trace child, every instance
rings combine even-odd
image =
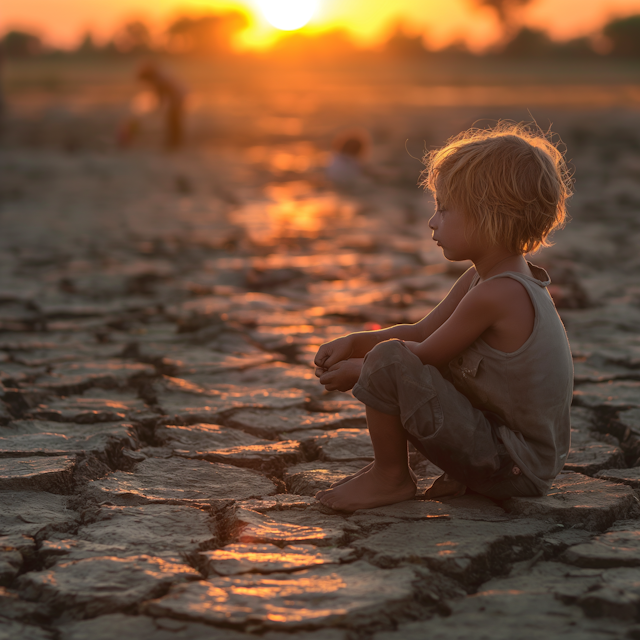
[[[427,497],[458,494],[468,488],[495,499],[544,495],[566,460],[570,442],[570,409],[573,381],[572,357],[565,331],[546,287],[551,283],[546,272],[525,260],[524,254],[543,246],[550,231],[564,223],[566,199],[570,196],[570,180],[561,152],[542,134],[518,125],[503,123],[491,130],[470,130],[449,141],[445,147],[426,155],[423,185],[435,194],[436,210],[429,222],[433,238],[450,261],[472,260],[473,266],[462,275],[441,303],[418,323],[350,334],[322,345],[315,358],[316,374],[327,390],[349,390],[366,405],[367,424],[374,448],[375,462],[316,496],[325,506],[347,511],[380,506],[414,498],[416,478],[408,465],[407,440],[446,474],[434,484]]]
[[[184,143],[184,127],[186,90],[177,80],[155,62],[146,62],[139,68],[137,76],[139,80],[147,84],[157,96],[159,102],[164,109],[165,149],[170,150],[179,149]]]
[[[370,146],[370,140],[368,134],[364,131],[355,131],[344,135],[334,141],[335,152],[326,168],[326,176],[335,186],[347,188],[356,186],[368,172],[365,167],[364,161]]]

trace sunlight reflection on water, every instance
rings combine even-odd
[[[230,213],[230,222],[243,226],[252,242],[261,245],[270,245],[280,238],[303,237],[312,238],[317,237],[324,228],[338,220],[343,224],[353,218],[356,208],[354,204],[344,200],[334,193],[330,192],[316,193],[311,185],[302,181],[296,181],[283,184],[269,185],[265,190],[268,202],[252,202]]]

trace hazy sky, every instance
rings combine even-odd
[[[38,32],[54,45],[74,45],[84,31],[91,30],[99,37],[108,37],[122,20],[140,17],[159,27],[169,18],[181,11],[203,12],[207,10],[242,7],[255,16],[254,25],[244,38],[245,44],[254,45],[266,42],[274,36],[274,30],[265,23],[258,7],[259,0],[1,0],[0,29],[20,28]],[[425,33],[425,41],[437,47],[457,39],[464,39],[476,49],[494,40],[498,32],[496,19],[491,11],[475,9],[471,0],[320,0],[320,8],[308,28],[314,30],[345,26],[362,44],[374,44],[388,33],[391,25],[398,20],[405,22],[413,31]],[[597,30],[598,26],[611,17],[640,13],[640,0],[534,0],[520,17],[528,25],[542,27],[559,39],[585,34]]]

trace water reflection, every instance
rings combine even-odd
[[[293,181],[289,183],[268,185],[265,190],[267,201],[252,202],[230,213],[230,221],[243,227],[252,242],[257,245],[274,245],[279,238],[315,238],[329,225],[338,221],[342,224],[350,221],[356,213],[356,205],[331,192],[319,192],[309,183],[302,181]]]
[[[250,165],[257,165],[271,172],[276,175],[288,173],[303,174],[310,170],[323,166],[327,162],[328,153],[316,149],[310,142],[302,141],[288,145],[264,146],[257,145],[249,148],[245,153],[245,158]]]

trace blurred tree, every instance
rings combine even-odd
[[[462,39],[458,38],[445,47],[438,50],[438,55],[449,58],[458,59],[465,58],[474,55],[469,49],[466,42]]]
[[[555,52],[557,45],[550,38],[547,33],[541,30],[522,27],[506,44],[502,50],[503,55],[511,57],[520,57],[525,58],[549,56]]]
[[[167,46],[170,51],[178,53],[207,54],[217,54],[232,51],[233,39],[237,34],[248,26],[248,21],[246,15],[238,11],[231,11],[223,14],[211,14],[198,17],[184,16],[178,18],[172,22],[167,30]]]
[[[11,30],[5,34],[0,43],[3,52],[6,57],[27,57],[41,53],[43,48],[40,38],[32,34],[15,30]]]
[[[551,39],[546,31],[523,27],[501,48],[501,54],[505,56],[519,58],[564,57],[594,57],[596,53],[594,46],[593,39],[588,37],[581,37],[559,43]]]
[[[640,15],[633,15],[628,17],[614,20],[605,25],[603,29],[603,34],[610,44],[610,52],[614,55],[629,57],[636,57],[640,56]]]
[[[505,28],[510,27],[513,22],[514,14],[521,8],[533,1],[531,0],[471,0],[476,5],[482,7],[487,7],[495,11],[499,20]]]
[[[498,43],[498,49],[511,39],[518,28],[517,13],[534,0],[468,0],[477,7],[484,8],[488,8],[494,12],[499,21],[502,28],[502,37]]]
[[[597,42],[594,42],[593,38],[587,37],[579,37],[556,45],[557,53],[562,56],[585,57],[594,57],[597,53]]]
[[[396,57],[407,58],[424,56],[427,52],[424,46],[423,40],[421,35],[413,36],[408,35],[402,25],[398,24],[395,30],[385,44],[385,53]]]
[[[97,46],[94,40],[93,36],[91,32],[86,32],[82,38],[78,46],[76,47],[75,52],[83,56],[87,56],[94,55],[100,52],[100,47]]]
[[[146,53],[152,50],[153,46],[153,41],[150,29],[142,20],[135,20],[126,23],[118,30],[113,39],[113,44],[117,51],[124,53]]]

